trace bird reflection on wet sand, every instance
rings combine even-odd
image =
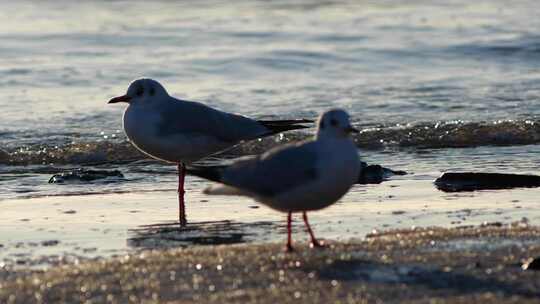
[[[224,221],[216,221],[194,222],[187,227],[180,227],[177,222],[166,222],[147,225],[143,225],[129,231],[130,235],[127,241],[130,247],[150,249],[161,248],[182,247],[186,247],[190,245],[211,245],[236,244],[264,240],[265,231],[278,228],[279,224],[274,222],[266,221],[251,223],[244,223],[226,220]]]

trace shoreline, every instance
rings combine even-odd
[[[350,303],[382,301],[456,303],[487,301],[491,303],[534,303],[540,299],[540,271],[524,270],[520,266],[525,259],[540,256],[540,228],[520,221],[509,224],[494,223],[485,225],[448,228],[434,227],[390,230],[366,235],[365,240],[330,241],[325,249],[309,249],[305,242],[295,243],[295,253],[284,253],[282,243],[197,246],[186,248],[148,250],[115,258],[106,258],[52,267],[45,271],[20,270],[11,272],[4,269],[0,279],[0,303],[76,302],[108,302],[112,303],[143,302],[153,303],[162,302],[184,303],[199,302],[228,303],[238,302],[259,303],[291,302],[312,303],[326,303],[333,302]]]

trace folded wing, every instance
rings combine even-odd
[[[305,144],[285,146],[254,158],[241,159],[228,166],[198,167],[192,167],[188,168],[188,173],[240,189],[247,192],[266,197],[272,197],[294,189],[299,186],[307,184],[316,180],[318,175],[317,164],[318,158],[315,147],[316,142],[303,143]]]
[[[173,99],[166,106],[162,107],[161,115],[161,121],[158,127],[158,131],[160,135],[188,134],[198,134],[215,137],[217,140],[234,144],[245,140],[249,140],[270,135],[289,130],[307,128],[299,123],[312,122],[308,120],[257,121],[241,115],[233,114],[217,110],[197,102],[185,101],[181,101]]]

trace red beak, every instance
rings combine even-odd
[[[130,102],[132,98],[127,95],[123,95],[121,96],[115,97],[109,100],[108,103],[109,104],[113,103],[124,102],[128,103]]]

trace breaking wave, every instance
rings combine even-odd
[[[355,138],[357,146],[362,149],[375,150],[389,148],[411,148],[424,149],[457,148],[483,146],[503,146],[535,144],[540,143],[540,120],[499,120],[490,122],[475,122],[453,121],[407,125],[398,125],[363,129]],[[117,139],[111,140],[86,141],[82,138],[80,142],[71,142],[63,145],[33,144],[28,144],[18,147],[11,147],[4,150],[0,149],[0,164],[9,165],[25,165],[38,164],[42,165],[57,164],[73,164],[86,165],[108,163],[125,163],[148,158],[138,151],[126,140]],[[278,135],[241,144],[221,153],[217,157],[231,157],[261,153],[271,148],[284,143],[306,139],[313,135],[304,131],[297,131]]]

